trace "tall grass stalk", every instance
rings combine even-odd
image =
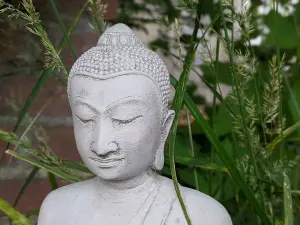
[[[50,3],[54,12],[56,17],[57,17],[58,22],[59,22],[62,29],[66,38],[68,44],[71,50],[73,56],[75,60],[77,59],[77,55],[71,41],[67,31],[63,22],[60,16],[60,14],[57,8],[54,0],[50,0]]]
[[[176,88],[175,96],[173,102],[172,107],[175,111],[175,116],[174,121],[171,128],[169,140],[169,146],[170,166],[171,174],[173,181],[176,193],[188,225],[192,224],[188,214],[183,200],[181,195],[177,178],[175,165],[174,152],[176,138],[177,128],[179,117],[179,113],[181,109],[183,101],[184,94],[186,90],[186,86],[191,68],[194,61],[196,51],[198,46],[198,42],[196,42],[197,34],[198,30],[200,26],[200,15],[201,11],[200,2],[202,1],[198,0],[197,7],[195,24],[187,52],[184,62],[183,71],[180,77],[178,84]]]
[[[282,102],[282,98],[281,87],[279,90],[279,100],[280,98],[279,107],[279,117],[281,130],[280,128],[280,134],[282,138],[282,140],[284,140],[283,137],[283,125],[284,127],[283,118]],[[280,49],[277,44],[276,48],[277,56],[277,64],[280,65]],[[280,146],[280,154],[282,160],[284,156],[284,147],[283,143],[285,142],[282,142]],[[278,81],[281,86],[282,80],[282,76],[281,73],[278,77]],[[277,18],[278,8],[278,4],[279,4],[278,0],[276,0],[276,16]],[[281,70],[280,73],[282,72]]]
[[[235,20],[238,22],[240,29],[241,33],[245,39],[247,44],[246,45],[246,50],[250,52],[251,52],[251,56],[253,60],[252,66],[254,67],[253,70],[257,66],[256,62],[255,55],[250,39],[250,37],[253,32],[255,27],[252,23],[252,15],[250,11],[250,1],[248,0],[243,0],[242,3],[242,9],[240,15],[235,16]],[[257,103],[258,110],[260,122],[262,124],[264,124],[263,118],[263,114],[261,109],[262,107],[261,103],[258,89],[259,89],[257,81],[255,71],[252,75],[252,76],[254,83],[255,92],[255,96]],[[265,129],[265,126],[262,126],[264,142],[266,146],[267,145],[267,141]],[[258,72],[260,77],[260,69]]]
[[[180,69],[182,70],[184,69],[183,66],[182,46],[180,40],[181,35],[180,28],[179,24],[177,19],[175,19],[174,24],[174,28],[176,35],[176,40],[178,47],[177,45],[179,59],[180,61]],[[188,130],[190,146],[191,150],[191,155],[193,158],[195,157],[193,140],[191,126],[190,117],[190,113],[187,107],[184,104],[184,106],[186,113]],[[194,167],[193,169],[195,188],[196,186],[196,190],[199,190],[199,186],[198,177],[197,168]]]
[[[234,86],[233,87],[233,91],[236,95],[238,101],[240,116],[241,114],[241,119],[243,124],[246,137],[246,143],[247,147],[250,151],[251,158],[254,166],[256,176],[260,179],[260,174],[258,168],[253,148],[251,144],[250,136],[249,132],[247,128],[246,119],[245,120],[246,117],[243,109],[244,109],[245,105],[241,96],[237,79],[238,78],[234,61],[234,58],[230,41],[228,34],[227,26],[225,20],[223,4],[222,0],[219,0],[219,8],[221,12],[222,23],[223,25],[225,36],[225,40],[227,49],[227,53],[229,57],[231,68],[231,74]],[[263,201],[263,196],[264,195],[260,194],[261,198],[262,203]]]
[[[105,4],[102,0],[89,0],[89,9],[92,19],[93,22],[92,27],[97,30],[97,31],[100,36],[104,31],[105,26],[106,24],[103,19],[105,14],[107,10],[107,6],[109,5]]]
[[[214,79],[213,87],[214,89],[219,91],[219,92],[223,99],[223,97],[222,92],[219,83],[218,79],[219,65],[218,67],[219,62],[220,44],[220,39],[216,38],[215,60],[213,57],[213,54],[211,49],[210,48],[207,43],[207,41],[203,41],[203,47],[205,52],[204,57],[202,57],[205,63],[210,66]],[[212,128],[213,130],[214,128],[215,119],[216,113],[216,103],[217,97],[215,92],[213,92],[213,108],[212,117],[210,120],[210,124]],[[213,144],[211,147],[211,161],[213,162],[215,158],[215,150]],[[212,193],[212,177],[213,173],[211,172],[209,178],[210,176],[209,183],[209,193]],[[223,103],[226,104],[226,100],[224,100]]]
[[[0,9],[1,7],[0,13],[9,13],[8,18],[15,18],[20,17],[26,21],[26,27],[28,31],[35,35],[39,37],[44,48],[45,64],[46,68],[52,67],[50,66],[55,64],[57,70],[62,70],[67,76],[67,72],[61,59],[58,53],[50,40],[49,41],[48,35],[41,22],[39,13],[35,9],[32,0],[22,0],[21,4],[24,8],[26,12],[22,12],[22,11],[7,3],[3,0],[0,0]]]

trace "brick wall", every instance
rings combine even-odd
[[[18,108],[22,107],[31,90],[41,73],[42,60],[42,50],[37,39],[22,29],[23,23],[10,24],[4,23],[0,23],[0,31],[6,31],[5,33],[0,32],[0,42],[4,45],[0,45],[0,51],[5,53],[0,55],[0,128],[10,131],[16,121],[14,115],[17,115],[17,110],[13,109],[12,104],[16,104]],[[46,102],[51,99],[39,117],[34,128],[37,132],[36,136],[41,136],[47,140],[49,145],[56,154],[65,159],[80,160],[79,156],[76,149],[71,118],[71,113],[65,89],[59,82],[53,79],[49,78],[37,97],[29,111],[30,115],[34,117],[41,109]],[[26,177],[32,169],[30,165],[24,162],[6,157],[4,164],[0,165],[0,197],[11,203],[14,201],[18,192]],[[38,209],[42,201],[51,188],[44,172],[41,172],[31,184],[22,197],[17,209],[24,213],[28,213],[33,210]],[[85,51],[96,44],[98,38],[88,26],[89,18],[87,13],[81,18],[77,28],[71,38],[73,42],[78,55],[82,54]],[[43,23],[52,41],[57,45],[63,36],[60,27],[55,18],[50,6],[49,1],[44,0],[34,1],[38,11],[40,12]],[[73,0],[71,5],[69,0],[55,1],[64,21],[66,25],[70,24],[74,16],[78,11],[85,0]],[[108,4],[107,12],[105,17],[108,19],[114,18],[116,14],[117,5],[117,0],[107,0]],[[73,61],[69,50],[62,53],[65,62],[68,68],[72,65]],[[5,143],[0,140],[0,156],[4,155]],[[4,224],[4,219],[0,217],[0,224]],[[42,129],[38,128],[42,125]],[[45,135],[41,135],[44,131]]]

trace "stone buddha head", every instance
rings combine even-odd
[[[68,84],[68,95],[72,111],[75,137],[78,150],[82,159],[89,169],[97,176],[106,180],[124,180],[133,178],[146,171],[150,168],[154,170],[161,170],[164,163],[164,147],[174,116],[174,111],[168,109],[168,104],[170,88],[169,75],[166,67],[157,54],[146,48],[129,27],[123,24],[117,24],[106,30],[100,38],[96,46],[84,53],[74,64],[70,72]]]

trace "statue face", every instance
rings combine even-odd
[[[76,76],[72,78],[70,86],[71,94],[70,98],[72,110],[75,136],[77,147],[82,159],[89,169],[96,175],[104,179],[111,180],[121,180],[134,177],[146,171],[152,164],[157,150],[161,144],[162,130],[162,105],[156,87],[150,78],[140,75],[125,75],[103,80],[80,76]]]

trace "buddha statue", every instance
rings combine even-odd
[[[50,193],[43,202],[41,208],[38,220],[38,225],[183,225],[187,224],[176,194],[172,180],[155,173],[163,168],[164,160],[164,147],[174,116],[174,111],[168,109],[168,103],[170,92],[169,74],[166,67],[157,54],[146,48],[129,27],[123,24],[117,24],[106,30],[100,38],[96,46],[84,53],[74,64],[70,72],[68,83],[68,95],[73,117],[74,129],[77,148],[84,163],[95,176],[94,178],[62,187]],[[181,193],[188,213],[193,225],[232,225],[229,214],[221,204],[207,195],[192,189],[180,186]]]

